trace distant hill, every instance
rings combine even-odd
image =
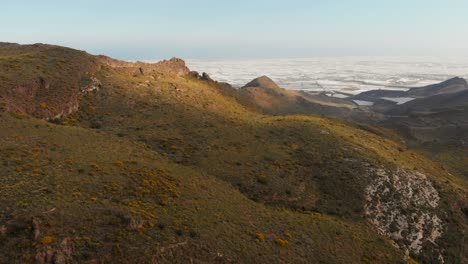
[[[406,103],[398,106],[394,106],[391,110],[387,111],[387,114],[393,115],[397,115],[434,114],[439,112],[450,111],[459,109],[464,108],[468,108],[468,90],[461,90],[463,91],[452,93],[444,93],[416,99]]]
[[[425,97],[437,95],[456,93],[461,91],[468,90],[468,85],[467,81],[462,78],[456,77],[446,81],[436,84],[418,88],[412,88],[408,91],[406,93],[407,96],[420,98],[421,97]]]
[[[280,90],[280,88],[273,80],[266,76],[262,76],[253,80],[242,87],[242,89],[246,89],[250,88],[255,87],[261,88],[269,90]]]
[[[312,95],[306,92],[283,89],[278,86],[275,82],[266,76],[262,76],[253,80],[244,86],[238,91],[242,99],[239,102],[263,112],[270,114],[281,115],[308,114],[323,115],[343,117],[350,114],[349,110],[356,107],[353,103],[336,98],[320,95]]]
[[[468,84],[465,79],[456,77],[440,83],[427,86],[424,87],[412,88],[407,91],[393,90],[373,90],[364,92],[357,95],[350,99],[365,100],[374,102],[385,97],[406,97],[421,98],[438,95],[456,93],[461,91],[468,90]]]

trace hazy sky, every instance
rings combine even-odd
[[[286,0],[282,1],[270,0],[198,0],[194,1],[170,0],[73,0],[69,1],[63,0],[0,0],[0,41],[27,43],[41,42],[63,45],[124,59],[157,59],[175,56],[186,58],[266,58],[332,56],[461,56],[468,57],[468,0]]]

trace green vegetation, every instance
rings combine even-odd
[[[46,117],[57,117],[47,122],[29,116],[39,116],[36,108],[12,109],[15,97],[0,97],[9,113],[0,111],[0,194],[0,262],[26,263],[50,257],[75,262],[147,263],[156,260],[163,263],[184,262],[218,262],[328,263],[403,263],[403,252],[392,246],[388,239],[378,234],[364,216],[365,190],[372,178],[369,172],[372,167],[393,170],[400,167],[425,173],[435,185],[441,197],[440,216],[446,224],[445,234],[436,242],[444,249],[446,263],[462,263],[463,239],[466,228],[466,219],[461,211],[467,188],[467,181],[450,174],[439,165],[393,141],[379,136],[381,130],[367,127],[367,131],[333,120],[315,116],[273,116],[262,114],[239,103],[239,97],[229,95],[220,84],[198,80],[156,67],[144,69],[144,74],[131,65],[113,66],[89,55],[82,55],[98,66],[96,71],[78,74],[68,81],[77,87],[91,84],[87,80],[100,80],[99,91],[76,94],[78,110],[61,117],[48,110],[60,108],[59,101],[67,103],[61,93],[49,92],[46,97],[35,98],[38,108]],[[437,258],[430,245],[425,245],[424,254],[412,258],[428,263]],[[51,48],[47,46],[36,51],[35,56],[48,58],[50,50],[76,53],[63,48]],[[17,57],[16,48],[5,46],[0,53],[0,61],[7,56]],[[16,80],[12,74],[3,78]],[[38,73],[29,71],[31,79]],[[57,81],[51,76],[51,86]]]
[[[0,43],[0,88],[1,100],[5,105],[4,107],[13,112],[27,113],[39,117],[45,117],[61,115],[65,115],[74,111],[79,103],[81,90],[85,87],[80,84],[80,79],[89,79],[89,76],[98,70],[99,66],[94,57],[84,52],[60,47],[40,44],[28,45],[8,44]]]
[[[306,259],[318,262],[334,262],[361,263],[365,258],[383,263],[393,263],[400,258],[400,253],[385,240],[373,232],[369,224],[345,220],[320,214],[270,208],[250,200],[229,185],[211,176],[201,174],[185,166],[177,165],[141,144],[87,129],[55,125],[29,118],[19,119],[4,113],[0,119],[5,126],[0,130],[1,146],[0,157],[2,163],[0,209],[1,248],[0,262],[17,263],[34,262],[42,254],[79,262],[96,260],[117,263],[143,263],[154,257],[164,262],[183,262],[195,259],[202,261],[242,262],[249,259],[254,259],[259,262],[300,262]],[[289,242],[287,249],[279,251],[276,247],[280,237],[287,238]],[[116,166],[116,161],[124,161],[124,166]],[[289,238],[285,232],[296,234]],[[259,244],[252,236],[264,242]]]

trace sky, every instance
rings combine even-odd
[[[464,0],[281,0],[198,0],[194,1],[170,0],[80,0],[14,0],[0,0],[0,41],[22,43],[46,43],[66,46],[88,51],[93,54],[103,54],[125,60],[149,60],[176,57],[191,59],[246,59],[269,58],[293,58],[327,56],[433,56],[468,57],[468,1]]]

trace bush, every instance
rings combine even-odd
[[[286,240],[284,240],[279,238],[275,240],[275,243],[278,245],[282,246],[286,246],[290,243]]]
[[[102,125],[101,121],[97,120],[91,120],[90,123],[90,127],[94,129],[99,129],[103,126]]]
[[[260,233],[257,233],[255,237],[256,237],[256,238],[259,242],[263,242],[265,239],[265,238],[264,234]]]
[[[264,185],[268,184],[268,180],[267,178],[263,176],[259,176],[258,178],[257,176],[257,182],[261,184],[266,184]]]
[[[49,122],[54,124],[61,125],[63,124],[63,119],[61,118],[52,118],[54,119],[49,119]]]
[[[46,236],[42,239],[41,243],[44,245],[48,245],[52,243],[53,242],[53,238],[50,236]]]

